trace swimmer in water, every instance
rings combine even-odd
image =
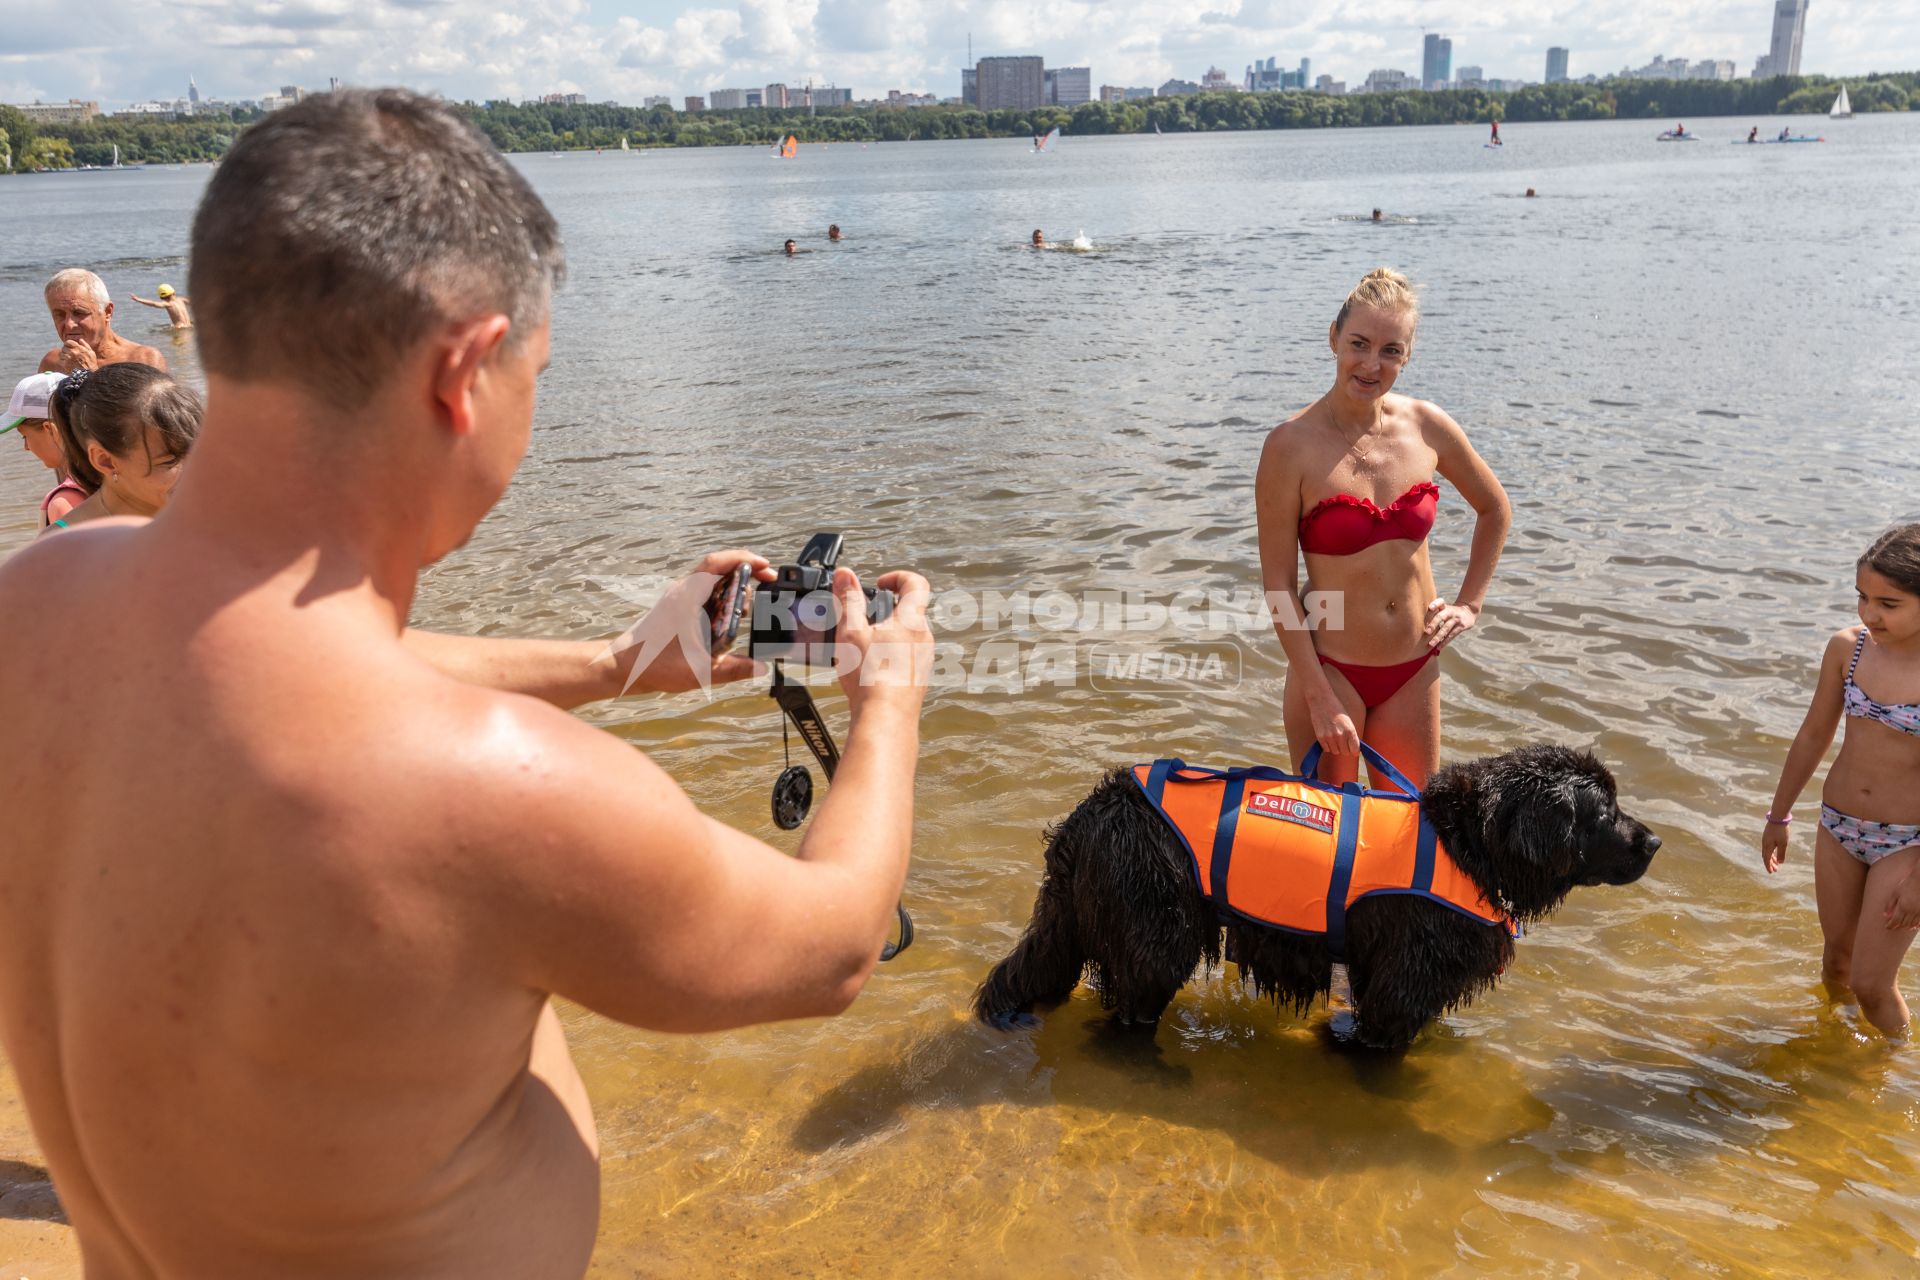
[[[838,224],[831,224],[828,229],[828,239],[836,243],[842,239],[842,234]]]
[[[1536,190],[1530,186],[1525,192],[1525,198],[1536,198]]]
[[[797,248],[796,241],[789,239],[784,242],[783,251],[786,256],[795,256],[797,252]]]
[[[1031,242],[1032,247],[1039,249],[1047,247],[1041,230],[1037,229],[1032,233]]]
[[[1383,221],[1383,215],[1382,210],[1378,208],[1373,208],[1371,215],[1371,220],[1377,223]]]
[[[133,302],[147,306],[165,310],[169,316],[172,328],[177,330],[191,328],[193,323],[188,305],[189,299],[176,293],[171,285],[163,283],[157,289],[157,300],[151,300],[135,295],[129,295]]]
[[[1757,126],[1752,126],[1750,130],[1749,136],[1747,140],[1750,144],[1758,142],[1757,136],[1758,132]]]

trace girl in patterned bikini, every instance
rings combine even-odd
[[[1856,564],[1859,626],[1842,629],[1828,640],[1811,706],[1788,754],[1761,836],[1762,859],[1769,874],[1782,865],[1788,849],[1791,809],[1827,751],[1840,720],[1847,720],[1842,748],[1826,778],[1814,859],[1816,899],[1824,938],[1823,977],[1834,1000],[1856,997],[1864,1017],[1889,1036],[1904,1036],[1910,1015],[1898,987],[1898,969],[1920,922],[1920,728],[1920,522],[1883,533]]]
[[[1284,698],[1285,731],[1296,766],[1316,740],[1326,751],[1319,775],[1336,783],[1356,780],[1362,737],[1420,787],[1437,764],[1441,730],[1437,653],[1477,621],[1511,522],[1510,505],[1501,484],[1452,418],[1436,406],[1391,391],[1411,357],[1418,317],[1417,300],[1406,277],[1383,267],[1370,273],[1350,295],[1328,331],[1338,371],[1331,391],[1272,430],[1265,443],[1255,483],[1263,583],[1289,663]],[[1426,542],[1439,502],[1438,472],[1476,512],[1469,562],[1460,592],[1450,603],[1437,592]],[[1338,605],[1324,613],[1325,630],[1308,630],[1301,622],[1323,616],[1302,608],[1298,569],[1303,552],[1311,592]]]

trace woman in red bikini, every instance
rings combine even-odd
[[[1437,764],[1441,737],[1437,652],[1475,624],[1511,523],[1511,506],[1497,478],[1448,414],[1432,404],[1390,392],[1411,354],[1418,318],[1417,300],[1407,278],[1383,267],[1370,273],[1349,296],[1328,332],[1337,363],[1336,383],[1320,400],[1275,428],[1266,439],[1255,483],[1264,591],[1276,605],[1276,628],[1289,660],[1283,710],[1290,752],[1296,765],[1316,740],[1327,752],[1320,776],[1338,783],[1357,779],[1359,745],[1363,737],[1420,787]],[[1476,512],[1469,564],[1460,593],[1450,604],[1437,592],[1426,542],[1440,503],[1437,471]],[[1323,619],[1301,607],[1298,567],[1304,552],[1309,592],[1332,605]],[[1304,616],[1316,631],[1297,625]]]

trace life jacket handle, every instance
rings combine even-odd
[[[1362,754],[1375,776],[1383,776],[1409,797],[1418,799],[1420,792],[1397,768],[1375,749],[1363,741],[1359,746]],[[1316,741],[1300,762],[1299,776],[1308,780],[1319,781],[1318,770],[1324,753],[1322,745]]]

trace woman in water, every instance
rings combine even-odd
[[[1264,446],[1255,483],[1263,583],[1288,660],[1283,716],[1295,767],[1316,740],[1328,754],[1319,775],[1336,783],[1357,779],[1359,745],[1365,739],[1420,787],[1437,764],[1441,726],[1437,653],[1476,624],[1512,519],[1507,494],[1458,424],[1437,406],[1391,392],[1412,351],[1418,319],[1417,299],[1406,277],[1383,267],[1368,274],[1343,304],[1328,333],[1337,368],[1334,385],[1321,399],[1273,429]],[[1426,543],[1439,503],[1436,470],[1477,513],[1469,561],[1462,588],[1451,604],[1437,593]],[[1303,610],[1297,567],[1304,551],[1312,610]]]
[[[1885,532],[1857,562],[1855,584],[1861,626],[1845,628],[1828,638],[1811,707],[1789,751],[1761,836],[1763,863],[1771,874],[1787,856],[1792,807],[1822,760],[1843,717],[1847,725],[1842,747],[1827,776],[1814,848],[1815,894],[1824,939],[1823,976],[1831,995],[1844,1000],[1851,991],[1868,1021],[1891,1037],[1904,1035],[1910,1015],[1898,987],[1898,970],[1920,919],[1920,737],[1920,522]]]
[[[63,530],[104,516],[151,516],[166,505],[181,467],[197,436],[203,412],[200,394],[149,366],[122,363],[67,376],[52,398],[51,411],[74,476],[94,486],[93,494],[48,527]]]

